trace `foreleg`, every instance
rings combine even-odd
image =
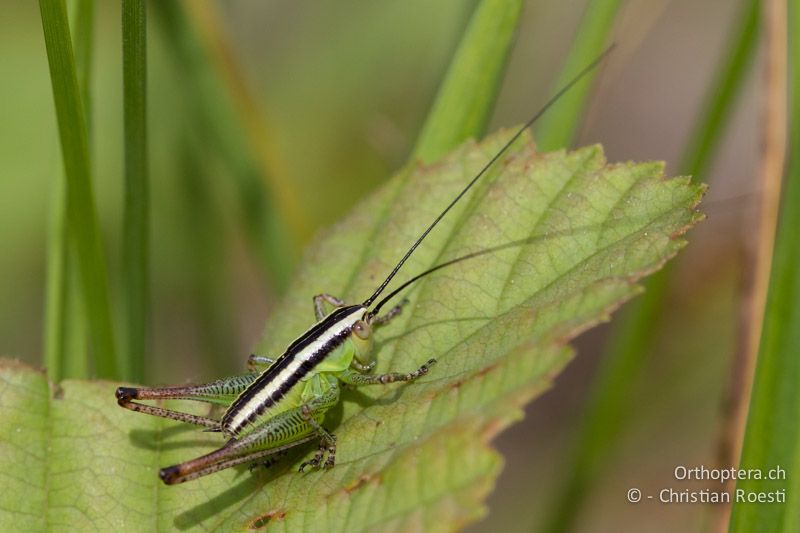
[[[402,301],[393,307],[388,311],[385,314],[375,317],[372,322],[374,325],[381,326],[388,324],[392,319],[401,314],[403,305],[404,306],[410,301],[407,299],[403,299]]]

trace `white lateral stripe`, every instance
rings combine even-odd
[[[359,320],[364,312],[363,308],[357,308],[350,314],[345,316],[321,334],[316,340],[294,355],[292,362],[276,376],[245,404],[241,407],[229,423],[229,431],[236,433],[245,425],[249,416],[263,404],[267,402],[271,397],[291,376],[295,374],[303,363],[309,360],[332,339],[349,329]]]

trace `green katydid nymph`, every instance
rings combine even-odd
[[[148,388],[119,387],[115,392],[119,405],[131,410],[202,426],[208,431],[220,432],[229,439],[221,448],[200,457],[161,469],[159,475],[166,484],[181,483],[240,464],[251,464],[317,438],[320,444],[315,454],[299,467],[330,468],[335,463],[336,439],[322,424],[326,412],[339,402],[341,386],[381,385],[400,381],[411,382],[427,374],[436,361],[431,359],[414,370],[404,373],[373,374],[377,359],[373,346],[374,330],[387,324],[400,313],[403,303],[397,304],[381,315],[382,308],[415,281],[440,269],[476,255],[472,254],[433,267],[409,279],[381,298],[382,294],[410,256],[449,211],[528,128],[567,91],[598,65],[610,51],[611,46],[562,88],[506,142],[421,234],[369,297],[360,304],[350,305],[331,295],[321,294],[312,298],[317,322],[290,344],[280,356],[274,359],[252,355],[248,361],[250,372],[200,385]],[[161,399],[188,399],[220,405],[226,409],[220,420],[137,402]],[[335,309],[327,315],[326,304]]]

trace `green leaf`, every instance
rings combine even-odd
[[[640,290],[635,281],[658,268],[685,244],[679,237],[701,216],[693,210],[704,190],[683,178],[664,180],[662,163],[607,165],[599,146],[540,155],[526,137],[454,208],[418,250],[390,288],[424,268],[480,249],[495,248],[492,252],[458,264],[420,281],[407,294],[410,300],[402,315],[378,333],[379,372],[412,370],[432,356],[440,361],[419,383],[349,390],[324,421],[338,436],[337,466],[331,471],[298,474],[297,465],[314,447],[302,447],[268,471],[229,470],[177,487],[164,487],[156,476],[157,469],[206,452],[223,442],[217,435],[123,410],[114,405],[114,383],[66,381],[54,397],[43,375],[7,361],[0,372],[0,426],[6,429],[0,440],[1,526],[119,529],[194,528],[237,530],[268,525],[277,529],[350,530],[373,528],[449,530],[476,520],[485,512],[482,503],[503,464],[490,439],[521,416],[521,406],[542,392],[573,355],[567,341],[598,322]],[[312,246],[281,307],[269,322],[256,352],[275,355],[312,322],[311,295],[326,291],[356,302],[365,299],[422,229],[511,134],[506,130],[477,145],[468,142],[434,166],[408,166]]]

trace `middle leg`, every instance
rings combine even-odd
[[[326,302],[335,307],[341,307],[345,305],[344,301],[336,297],[326,293],[314,295],[313,300],[315,311],[315,316],[318,321],[325,317],[327,313],[324,308],[324,303]]]
[[[429,359],[426,363],[422,365],[416,370],[406,373],[399,373],[395,372],[375,375],[359,373],[351,370],[340,374],[339,379],[346,384],[357,386],[376,384],[387,384],[397,382],[408,382],[413,381],[425,375],[429,372],[430,367],[437,363],[436,359]]]
[[[247,369],[252,372],[259,372],[264,370],[273,364],[276,360],[269,357],[261,356],[255,354],[251,354],[247,360]]]

